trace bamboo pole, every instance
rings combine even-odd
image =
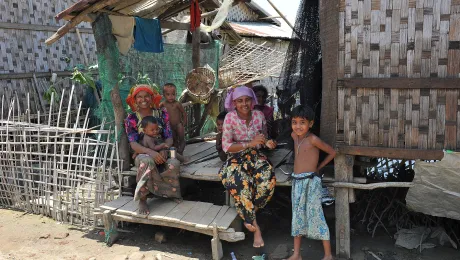
[[[267,0],[268,2],[273,8],[281,17],[288,25],[298,37],[300,36],[296,33],[296,32],[294,28],[294,27],[284,15],[276,6],[271,0]]]

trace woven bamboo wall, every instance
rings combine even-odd
[[[460,76],[460,0],[340,0],[339,12],[338,89],[337,133],[336,140],[337,144],[417,149],[460,149],[460,86],[452,86]],[[441,86],[424,86],[419,88],[401,85],[396,81],[389,81],[388,78],[414,79],[421,78],[418,82],[431,81],[442,82]],[[367,81],[368,86],[356,84],[362,78],[373,78],[371,82]],[[372,82],[382,85],[377,89]],[[350,85],[351,78],[355,85]],[[395,83],[392,87],[388,82]]]
[[[32,73],[47,72],[60,72],[79,64],[85,64],[83,51],[79,44],[79,40],[75,31],[69,33],[53,45],[47,46],[44,41],[65,23],[64,21],[56,22],[54,18],[55,14],[73,4],[75,0],[50,1],[46,0],[28,1],[5,0],[0,2],[0,98],[4,95],[7,100],[11,97],[17,95],[22,107],[28,107],[24,102],[28,92],[31,96],[30,105],[34,114],[40,105],[39,99],[48,88],[50,75],[37,75],[38,87],[34,83]],[[85,47],[86,54],[91,65],[96,63],[96,50],[94,38],[91,31],[90,23],[83,23],[79,26],[81,29],[81,37]],[[71,85],[70,80],[64,80],[56,87],[70,89]],[[80,87],[76,89],[76,97],[82,97],[84,88]],[[69,65],[64,61],[66,57],[70,59]],[[58,77],[57,82],[64,78]]]

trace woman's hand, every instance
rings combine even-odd
[[[258,145],[264,145],[265,143],[265,136],[263,134],[260,134],[256,135],[254,139],[249,143],[249,146],[253,148],[257,146]]]
[[[166,162],[166,161],[165,157],[161,154],[155,151],[151,150],[148,154],[151,158],[152,157],[156,164],[162,164]]]
[[[266,147],[270,149],[275,149],[277,145],[276,141],[272,140],[268,140],[265,144]]]

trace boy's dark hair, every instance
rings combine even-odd
[[[177,92],[177,88],[175,84],[171,83],[167,83],[163,85],[162,90],[164,93],[164,88],[167,87],[173,87]]]
[[[311,108],[307,105],[300,105],[296,107],[291,111],[291,118],[295,118],[296,117],[304,119],[311,121],[314,121],[315,119],[315,113],[312,108]]]
[[[223,120],[221,121],[225,120],[225,115],[226,117],[227,113],[228,112],[224,111],[222,112],[217,116],[216,121],[219,120]]]
[[[259,85],[255,86],[252,88],[255,94],[256,93],[260,91],[263,91],[264,93],[264,98],[266,99],[268,96],[268,92],[267,88],[262,85]],[[259,105],[261,105],[260,103]]]
[[[155,124],[159,124],[159,122],[157,118],[153,116],[148,116],[144,117],[141,121],[140,124],[142,128],[146,128],[149,123]]]

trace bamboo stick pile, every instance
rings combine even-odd
[[[72,100],[75,88],[73,86],[67,104],[63,104],[63,97],[59,104],[51,104],[49,111],[43,114],[31,115],[29,104],[30,98],[27,94],[27,107],[21,107],[15,98],[7,100],[2,96],[1,105],[3,111],[0,115],[0,206],[8,207],[51,217],[58,221],[71,224],[87,226],[95,224],[95,213],[99,206],[119,195],[120,167],[117,146],[117,128],[103,120],[100,125],[89,127],[89,110],[82,110],[80,101],[77,111],[71,109]]]

